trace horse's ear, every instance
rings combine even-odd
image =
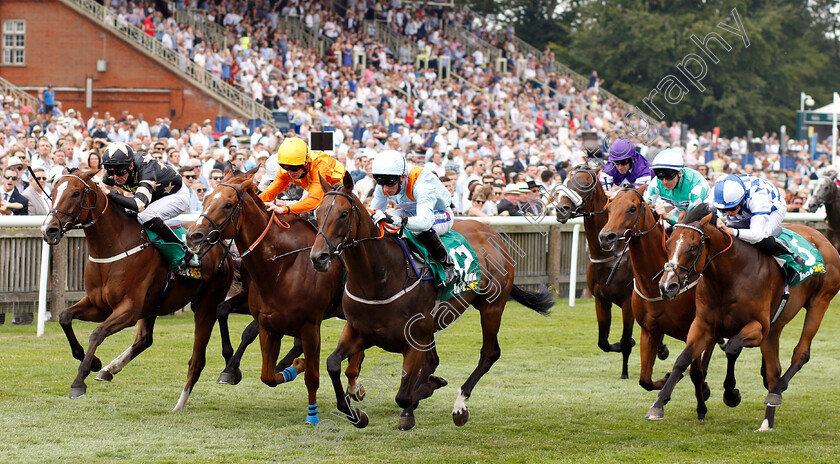
[[[321,173],[319,171],[318,176],[318,178],[323,191],[326,192],[331,190],[331,187],[324,177],[323,177]]]
[[[636,189],[639,193],[643,195],[646,189],[647,185],[648,184],[643,184],[643,185]]]
[[[345,174],[343,178],[343,184],[346,189],[352,191],[354,184],[352,177],[349,172],[345,172]]]
[[[703,227],[709,224],[712,220],[715,215],[714,213],[710,213],[701,219],[700,223],[699,223],[701,227]]]
[[[243,173],[239,171],[234,170],[230,172],[234,174],[235,175],[240,175],[250,179],[253,179],[254,174],[255,175],[259,168],[259,166],[256,167],[248,171]]]

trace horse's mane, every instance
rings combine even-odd
[[[716,213],[718,211],[714,206],[707,203],[701,203],[688,210],[684,216],[678,223],[685,224],[689,224],[700,220],[707,216],[707,215]]]

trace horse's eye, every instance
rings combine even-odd
[[[628,213],[635,213],[637,212],[637,208],[635,205],[628,208]]]
[[[74,191],[72,195],[73,198],[79,197],[80,195],[80,191]]]
[[[698,246],[697,245],[693,245],[690,247],[690,251],[692,252],[696,252],[698,250]]]
[[[224,207],[225,209],[229,209],[233,207],[233,203],[231,202],[227,202]]]
[[[340,214],[340,218],[342,218],[343,219],[348,217],[348,212],[346,211],[342,211]]]

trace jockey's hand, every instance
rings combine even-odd
[[[278,214],[284,214],[288,213],[288,207],[284,206],[279,206],[275,204],[272,202],[264,202],[265,207],[266,211],[270,211],[275,212]]]
[[[666,210],[666,206],[661,204],[657,204],[653,206],[656,213],[663,217],[671,216],[670,215],[670,208]]]
[[[111,191],[104,183],[98,182],[99,189],[107,196],[110,192]]]
[[[408,218],[407,216],[398,216],[386,215],[388,223],[392,226],[396,228],[401,228],[405,226],[407,222]]]
[[[382,221],[388,219],[388,215],[383,211],[381,210],[375,210],[371,217],[374,223],[377,224]]]

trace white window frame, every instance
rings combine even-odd
[[[26,21],[22,19],[7,19],[2,21],[2,42],[0,42],[0,48],[2,48],[2,57],[0,57],[0,65],[5,66],[26,66],[25,56],[26,40]]]

